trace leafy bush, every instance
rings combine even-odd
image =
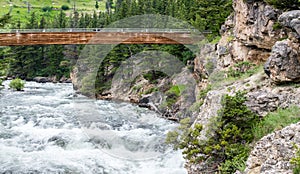
[[[282,26],[279,22],[275,22],[273,26],[273,30],[278,30],[282,28]]]
[[[203,127],[199,124],[195,124],[193,128],[183,127],[179,129],[180,131],[169,133],[169,137],[168,142],[178,144],[174,146],[182,149],[186,159],[193,163],[204,162],[206,163],[208,168],[212,171],[224,173],[233,173],[237,170],[243,170],[245,166],[245,162],[249,154],[250,150],[249,143],[253,142],[254,136],[251,130],[253,125],[259,121],[258,116],[251,112],[244,103],[246,101],[245,92],[238,91],[234,96],[224,95],[222,101],[222,107],[218,112],[218,116],[211,120],[210,125],[210,132],[207,132],[207,139],[203,140],[199,139]],[[181,138],[177,139],[176,140],[176,136]],[[186,128],[185,131],[180,130]]]
[[[25,83],[24,81],[18,78],[17,78],[13,80],[12,80],[9,85],[9,87],[15,90],[19,91],[23,90]]]
[[[174,85],[176,86],[172,86],[166,93],[167,96],[166,101],[167,106],[170,107],[174,104],[175,104],[179,97],[185,89],[185,86],[183,85]]]
[[[205,69],[209,75],[212,74],[215,68],[215,65],[213,61],[208,59],[208,61],[205,65]]]
[[[143,93],[146,94],[150,94],[154,92],[158,91],[160,90],[156,87],[151,87],[153,88],[150,88]]]
[[[300,148],[296,145],[294,143],[294,149],[295,147],[296,151],[295,157],[292,158],[290,162],[293,166],[294,167],[293,170],[293,174],[299,174],[300,172]]]
[[[62,5],[61,8],[63,10],[69,10],[70,9],[68,5]]]
[[[0,79],[0,90],[4,88],[2,84],[4,82],[2,81],[4,80]]]
[[[168,76],[164,73],[159,71],[151,70],[153,71],[150,71],[146,73],[143,74],[143,77],[147,80],[152,84],[156,84],[158,79],[163,78]]]
[[[190,118],[185,118],[180,121],[180,126],[178,127],[173,131],[171,131],[167,133],[166,142],[168,144],[172,144],[174,148],[174,149],[178,150],[181,143],[180,142],[182,138],[187,136],[191,130],[190,128],[191,122]]]

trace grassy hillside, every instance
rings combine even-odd
[[[51,18],[52,17],[59,13],[60,9],[61,9],[62,5],[68,6],[69,8],[70,9],[65,11],[67,15],[71,13],[73,11],[74,3],[77,10],[77,11],[86,13],[93,13],[93,11],[98,10],[95,8],[96,0],[0,0],[0,14],[1,16],[9,12],[10,8],[12,8],[12,20],[15,24],[19,20],[22,24],[23,23],[25,22],[28,17],[29,19],[30,14],[28,11],[28,7],[27,3],[29,2],[30,6],[30,12],[35,12]],[[99,6],[98,11],[105,11],[105,0],[101,0],[98,2]],[[52,9],[50,10],[45,10],[48,8]]]

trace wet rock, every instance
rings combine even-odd
[[[162,112],[158,109],[161,104],[162,104],[163,100],[164,94],[158,91],[150,94],[144,95],[140,98],[140,99],[138,103],[139,106],[141,107],[145,107],[150,109],[153,110],[157,111],[158,113]]]
[[[72,83],[72,80],[69,78],[67,78],[64,76],[60,78],[59,82],[62,83]]]
[[[58,146],[63,148],[67,146],[68,142],[68,140],[60,136],[54,136],[48,139],[48,143],[53,143]]]
[[[32,79],[34,80],[32,81],[34,81],[38,83],[44,83],[49,82],[49,79],[46,77],[36,77]]]

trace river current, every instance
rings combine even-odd
[[[166,133],[177,126],[176,124],[158,117],[155,113],[144,108],[140,108],[128,103],[121,103],[89,99],[83,96],[76,95],[72,88],[72,84],[62,84],[26,82],[24,91],[21,92],[9,90],[8,85],[9,81],[4,81],[5,88],[0,91],[0,173],[32,174],[39,173],[105,174],[185,174],[184,163],[181,152],[172,150],[172,148],[164,144]]]

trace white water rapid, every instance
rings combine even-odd
[[[26,82],[24,91],[20,92],[9,90],[8,85],[9,81],[4,81],[5,89],[0,91],[0,173],[27,174],[46,174],[51,173],[76,174],[186,174],[184,167],[184,161],[180,151],[174,151],[168,146],[164,144],[165,137],[168,131],[174,128],[176,124],[157,117],[154,112],[126,103],[118,103],[106,101],[95,101],[82,96],[75,96],[71,84],[58,84],[48,83],[40,84],[33,82]],[[90,109],[86,106],[93,105]],[[80,106],[84,106],[83,110]]]

